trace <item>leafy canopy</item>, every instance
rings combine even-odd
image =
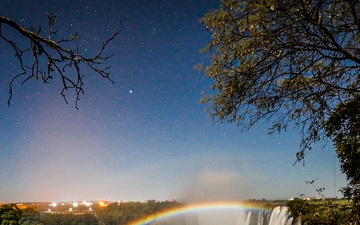
[[[297,154],[297,161],[303,160],[307,149],[311,149],[312,144],[331,134],[327,134],[327,121],[339,105],[344,105],[349,101],[359,95],[360,41],[360,1],[304,0],[287,1],[283,0],[223,0],[219,9],[206,14],[202,21],[212,35],[212,40],[202,51],[212,53],[212,61],[205,69],[206,75],[214,80],[213,89],[214,93],[203,97],[202,102],[211,104],[208,110],[214,121],[237,123],[242,129],[247,129],[262,119],[271,119],[272,125],[269,132],[282,131],[287,129],[290,125],[300,129],[302,139],[300,150]]]

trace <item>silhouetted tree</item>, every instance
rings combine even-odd
[[[10,96],[8,102],[9,106],[13,93],[13,84],[15,80],[20,79],[22,84],[31,79],[40,79],[46,83],[55,76],[60,76],[62,83],[62,87],[61,94],[66,102],[65,90],[74,89],[76,94],[76,108],[80,99],[80,95],[84,93],[83,84],[83,80],[85,76],[82,72],[83,66],[89,68],[100,76],[113,82],[109,76],[108,67],[102,68],[100,65],[107,61],[113,55],[104,55],[105,48],[120,32],[120,30],[116,31],[113,35],[104,42],[96,55],[91,57],[87,57],[80,53],[78,49],[70,49],[65,47],[64,43],[73,41],[79,37],[76,35],[71,35],[67,38],[63,38],[56,40],[56,32],[53,27],[57,22],[56,17],[51,14],[46,14],[48,18],[48,26],[46,36],[42,34],[42,28],[34,29],[36,28],[27,29],[7,17],[0,16],[0,38],[12,47],[18,60],[21,72],[15,75],[10,82]],[[7,29],[12,29],[21,34],[23,38],[28,40],[29,44],[27,48],[20,48],[18,44],[6,36]]]
[[[41,222],[45,225],[94,225],[98,225],[99,223],[96,218],[95,215],[91,214],[76,215],[70,214],[49,214],[45,213],[41,215]]]
[[[356,215],[360,215],[360,106],[360,97],[359,95],[347,101],[338,105],[328,120],[326,128],[329,136],[333,139],[336,150],[341,163],[341,169],[346,174],[348,182],[347,187],[342,189],[344,197],[353,199],[354,203],[353,211],[356,211]],[[360,218],[358,218],[359,222]]]
[[[21,217],[21,210],[14,204],[7,204],[0,206],[0,224],[3,225],[15,225],[19,224],[19,221]]]
[[[311,149],[314,143],[328,137],[333,140],[344,171],[351,185],[359,188],[359,125],[360,63],[360,2],[351,0],[316,0],[312,1],[302,0],[287,1],[283,0],[223,0],[219,9],[207,13],[202,22],[212,34],[212,40],[202,51],[212,53],[212,61],[205,69],[206,75],[214,80],[212,88],[215,92],[202,98],[202,102],[211,104],[208,110],[214,121],[236,123],[245,131],[262,119],[271,120],[273,124],[269,129],[269,133],[285,131],[290,126],[300,129],[302,142],[297,157],[298,162],[304,160],[305,151]],[[352,131],[345,131],[349,126]],[[352,106],[357,109],[351,111]]]
[[[43,224],[40,220],[40,212],[33,206],[27,206],[27,207],[21,210],[22,211],[21,215],[21,219],[19,220],[19,224],[22,225],[43,225]]]

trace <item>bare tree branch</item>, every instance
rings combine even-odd
[[[21,85],[32,79],[41,79],[45,84],[56,75],[60,76],[62,83],[61,95],[68,104],[65,92],[70,89],[74,89],[76,94],[76,108],[78,108],[78,102],[80,99],[80,95],[84,94],[83,81],[85,75],[81,72],[83,64],[102,77],[114,83],[110,76],[109,67],[99,67],[115,54],[108,55],[104,55],[104,51],[108,44],[116,38],[121,33],[121,28],[117,31],[103,43],[98,53],[92,57],[87,57],[81,54],[78,49],[68,49],[61,44],[65,42],[70,42],[78,38],[77,34],[73,35],[68,38],[63,38],[57,41],[53,40],[52,35],[57,35],[54,26],[57,21],[55,16],[51,14],[46,14],[48,18],[48,39],[41,35],[41,28],[28,30],[12,20],[4,16],[0,16],[0,38],[10,45],[15,52],[15,56],[20,64],[21,72],[15,75],[10,82],[8,105],[10,105],[13,94],[13,85],[16,80],[22,79]],[[19,33],[26,39],[30,41],[29,47],[25,49],[21,49],[18,45],[5,36],[5,30],[3,25],[6,25]],[[32,63],[28,64],[23,61],[24,53],[28,51],[32,52]],[[74,68],[71,72],[66,71],[67,68]],[[45,62],[46,67],[40,61]],[[75,78],[71,77],[75,75]]]

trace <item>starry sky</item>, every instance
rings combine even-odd
[[[70,1],[60,0],[46,1],[0,0],[0,15],[8,17],[26,28],[41,26],[46,31],[47,19],[45,13],[52,13],[57,16],[58,22],[55,27],[59,39],[77,33],[80,38],[76,43],[80,52],[87,56],[96,54],[104,41],[121,27],[121,34],[107,46],[106,54],[116,53],[108,63],[114,84],[85,69],[85,93],[79,103],[79,111],[75,107],[75,93],[67,92],[69,104],[65,103],[61,95],[61,84],[59,78],[53,78],[47,85],[33,79],[21,86],[19,81],[15,81],[11,106],[7,106],[9,95],[9,82],[20,70],[13,51],[4,41],[0,40],[0,154],[0,202],[90,200],[116,200],[179,199],[203,200],[260,198],[271,199],[286,199],[304,194],[311,197],[318,197],[314,186],[304,182],[318,178],[315,187],[325,187],[325,197],[341,196],[336,190],[345,185],[345,176],[341,174],[331,143],[321,143],[307,154],[305,167],[301,164],[293,165],[300,141],[298,130],[291,130],[281,134],[267,135],[268,122],[264,121],[244,133],[234,124],[213,124],[205,110],[207,106],[199,103],[202,93],[211,93],[211,81],[201,71],[195,70],[194,66],[200,63],[209,64],[209,54],[200,54],[200,50],[212,37],[198,21],[209,11],[219,7],[219,0],[163,1],[159,0],[127,1],[91,1],[85,0]],[[23,45],[27,44],[20,35],[3,24],[3,34]]]

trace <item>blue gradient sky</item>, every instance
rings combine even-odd
[[[48,12],[57,15],[59,21],[56,27],[60,35],[66,36],[78,32],[80,39],[77,43],[81,52],[90,56],[96,53],[103,41],[119,28],[122,20],[122,33],[110,44],[107,53],[117,53],[110,61],[113,84],[86,70],[85,93],[79,104],[79,110],[75,110],[75,95],[68,91],[69,106],[64,102],[60,94],[61,88],[56,78],[47,84],[30,80],[21,87],[16,82],[11,107],[7,106],[9,81],[19,70],[14,54],[4,41],[0,41],[0,69],[1,73],[0,88],[0,202],[36,201],[95,200],[134,200],[184,198],[199,200],[206,199],[246,199],[250,198],[283,199],[298,197],[300,192],[310,196],[317,196],[314,186],[306,185],[305,181],[319,178],[315,185],[326,188],[325,196],[334,197],[334,168],[336,176],[335,189],[345,185],[345,177],[341,175],[337,159],[334,166],[334,152],[330,143],[325,146],[318,145],[307,155],[305,168],[300,164],[293,166],[300,139],[296,129],[280,135],[267,136],[267,121],[242,134],[235,124],[213,124],[205,111],[206,105],[198,104],[202,92],[210,93],[211,81],[201,72],[193,69],[195,64],[209,62],[209,57],[198,52],[211,37],[198,21],[206,12],[219,6],[219,1],[68,1],[61,0],[45,1],[0,0],[0,15],[6,16],[26,27],[42,25],[45,31],[47,19],[44,13]],[[4,26],[4,35],[21,42],[21,37]]]

